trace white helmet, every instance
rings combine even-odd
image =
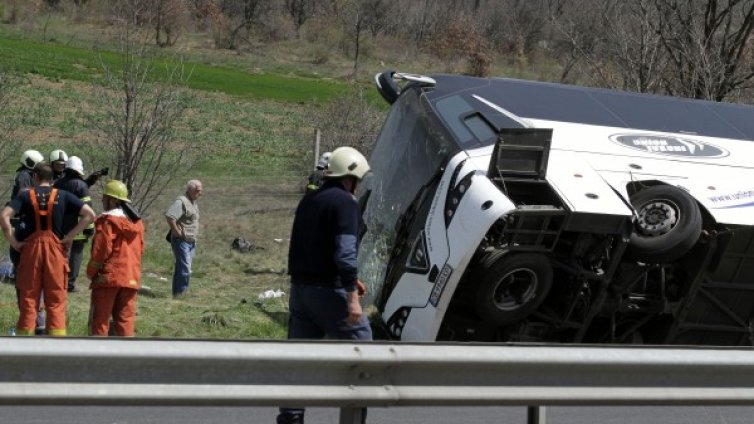
[[[44,159],[43,155],[39,151],[35,150],[26,150],[22,155],[20,161],[22,165],[29,169],[33,169],[38,163],[43,161]]]
[[[352,176],[358,179],[362,179],[370,169],[367,160],[362,154],[352,147],[340,147],[333,151],[324,174],[325,178],[335,178],[347,176]]]
[[[83,166],[83,162],[79,157],[75,156],[70,156],[65,164],[65,169],[69,169],[77,172],[81,176],[83,176],[85,172]]]
[[[68,160],[68,156],[65,151],[61,150],[58,149],[51,152],[50,157],[50,164],[55,163],[53,162],[60,161],[65,162]]]
[[[322,170],[326,168],[330,159],[332,155],[332,152],[324,152],[320,157],[316,166],[316,168]]]

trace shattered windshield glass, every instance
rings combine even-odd
[[[362,200],[368,196],[363,216],[367,229],[360,246],[359,257],[359,276],[369,287],[370,296],[378,295],[385,278],[393,247],[408,234],[397,234],[396,225],[416,198],[418,191],[436,175],[438,170],[457,149],[448,139],[442,126],[433,115],[425,112],[426,104],[422,104],[419,90],[411,90],[402,94],[392,108],[369,159],[371,170],[362,183],[358,193]],[[419,220],[427,217],[414,217]]]

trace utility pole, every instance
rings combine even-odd
[[[314,158],[313,160],[314,164],[313,169],[315,169],[318,163],[319,158],[320,154],[320,146],[321,134],[320,129],[316,129],[315,131],[314,150]]]

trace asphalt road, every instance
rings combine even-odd
[[[247,407],[110,407],[2,406],[0,410],[0,423],[21,424],[259,424],[274,424],[277,410],[273,408]],[[553,424],[754,424],[754,407],[727,407],[701,406],[694,407],[546,407],[546,423]],[[407,408],[373,408],[369,410],[367,423],[372,424],[471,424],[475,423],[516,424],[526,424],[526,407],[467,407]],[[307,411],[306,424],[331,424],[338,423],[339,410],[332,408],[312,408]]]

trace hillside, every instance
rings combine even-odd
[[[285,336],[287,297],[259,301],[258,295],[268,289],[287,290],[286,259],[292,212],[301,194],[312,159],[313,115],[334,99],[352,92],[354,85],[339,79],[247,69],[236,63],[214,64],[199,52],[181,52],[182,63],[193,72],[186,84],[191,97],[185,115],[176,128],[176,140],[194,140],[201,147],[202,157],[191,170],[173,181],[146,214],[147,244],[142,281],[151,290],[140,297],[137,335],[148,337],[247,338],[279,338]],[[99,61],[117,61],[115,51],[93,49],[74,43],[43,42],[13,26],[4,25],[0,27],[0,68],[21,78],[9,116],[15,128],[14,137],[21,142],[17,151],[10,152],[2,169],[0,190],[7,197],[18,158],[24,149],[35,148],[46,154],[57,147],[84,158],[87,172],[111,164],[99,151],[99,140],[87,117],[96,111],[101,91]],[[167,227],[161,215],[190,177],[204,181],[205,196],[201,199],[202,225],[189,296],[176,301],[169,295],[173,256],[163,238]],[[69,310],[69,335],[85,336],[88,313],[88,289],[70,295]],[[0,284],[0,328],[5,332],[14,325],[17,315],[13,286]],[[241,235],[261,248],[245,255],[230,250],[231,240]],[[99,211],[102,182],[93,189],[95,209]],[[8,252],[5,240],[0,241],[0,252]],[[79,276],[79,287],[88,286]]]

